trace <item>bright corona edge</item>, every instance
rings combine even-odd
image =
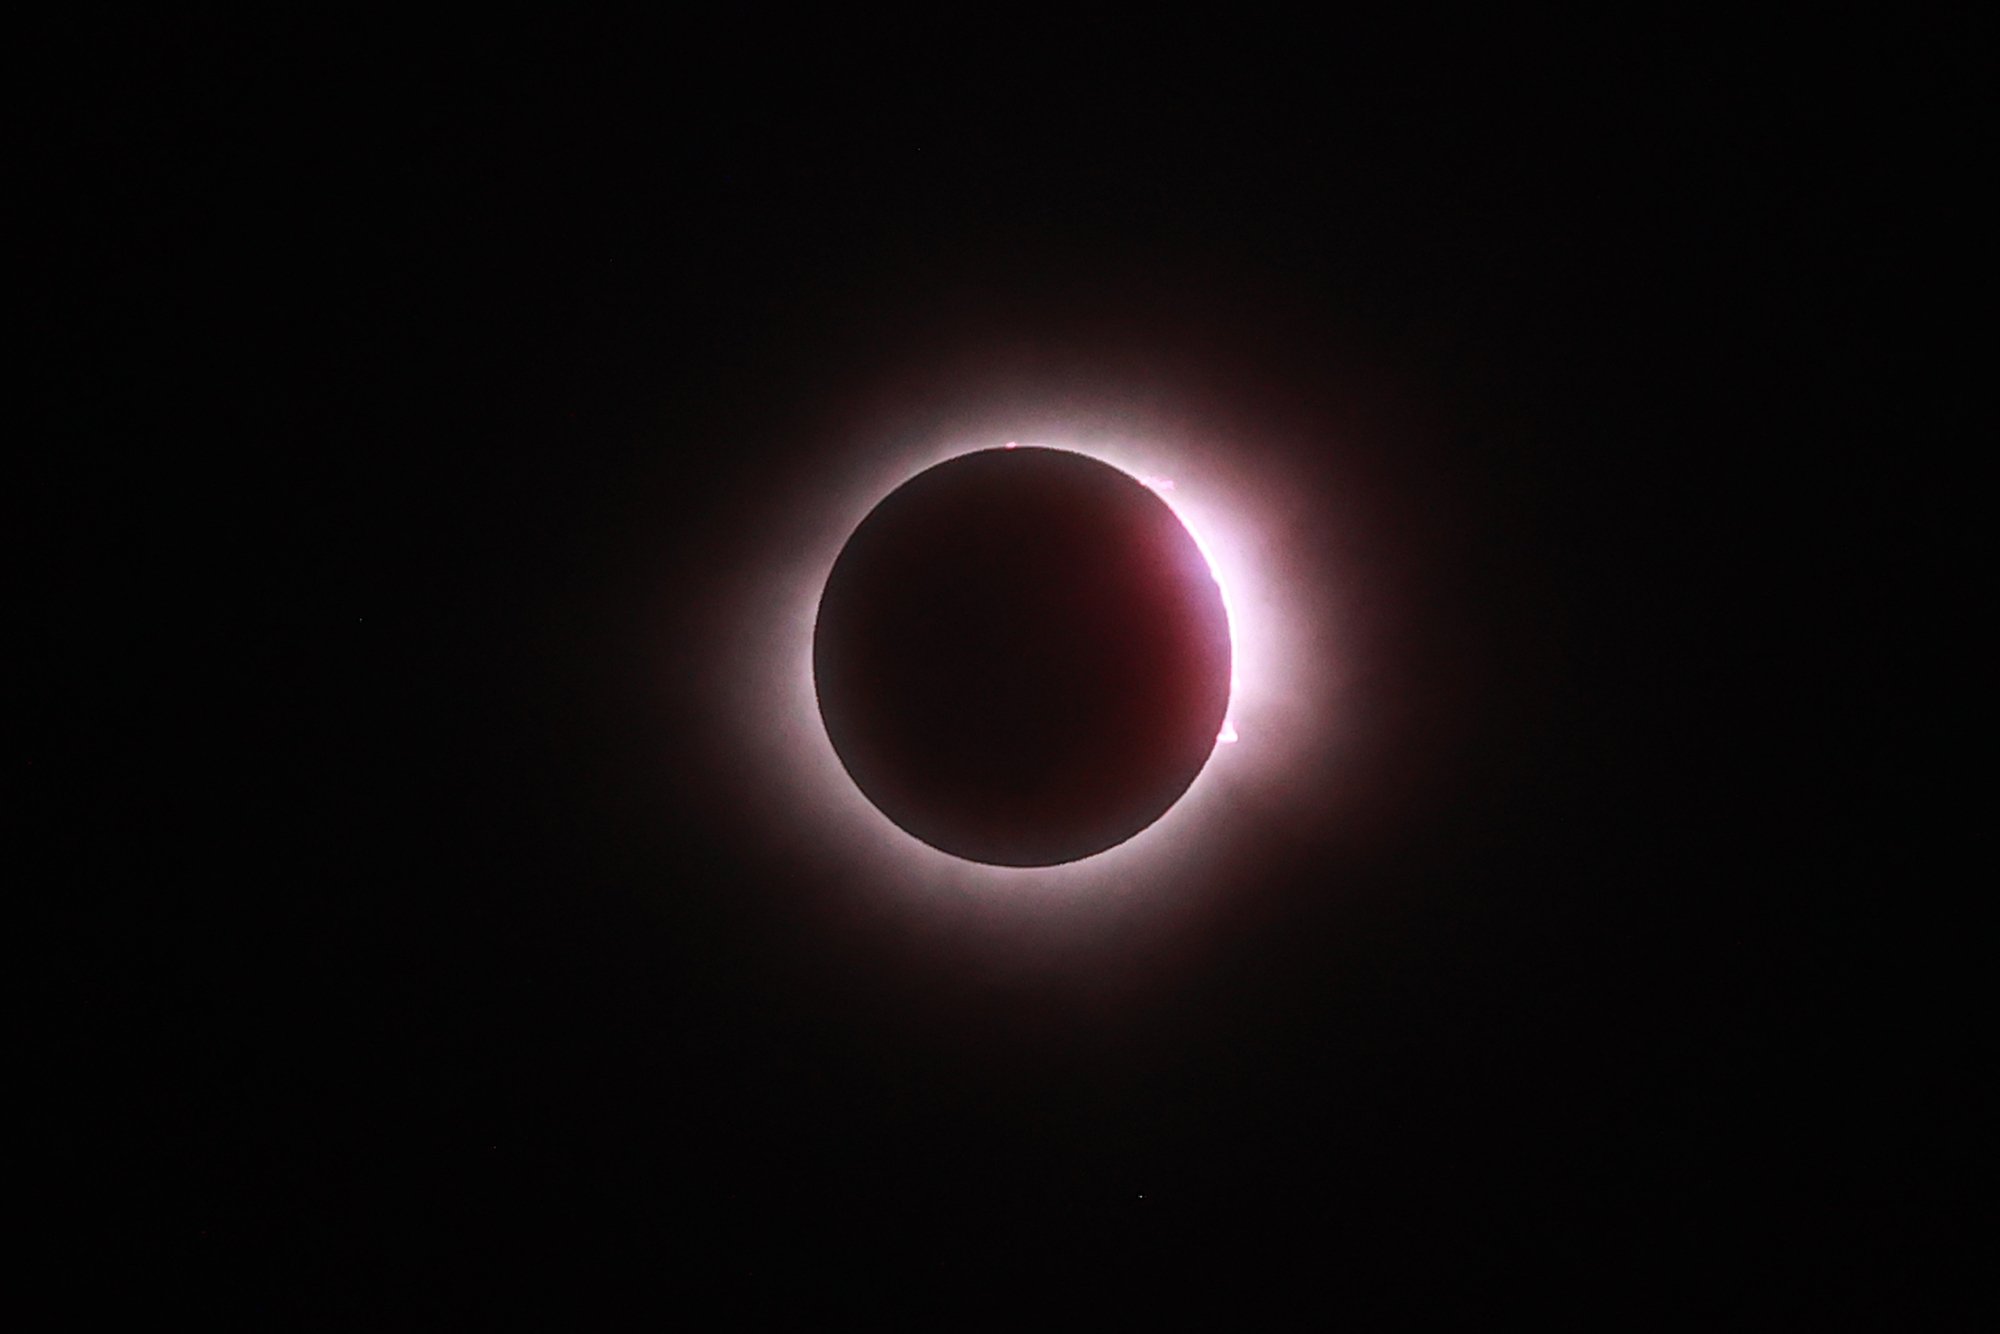
[[[830,850],[883,892],[922,898],[944,889],[1006,888],[1008,894],[1122,893],[1135,886],[1181,884],[1211,855],[1222,856],[1232,829],[1240,831],[1250,792],[1283,783],[1282,767],[1312,744],[1311,728],[1266,725],[1258,720],[1290,712],[1290,691],[1277,670],[1287,657],[1279,631],[1298,617],[1282,615],[1255,557],[1249,498],[1210,481],[1199,459],[1144,442],[1106,440],[1083,444],[960,439],[852,469],[786,542],[773,533],[774,556],[758,593],[744,602],[746,618],[760,602],[764,612],[744,632],[768,651],[759,668],[735,679],[736,723],[756,743],[759,801],[778,799],[801,814],[800,846]],[[954,457],[995,447],[1064,449],[1115,467],[1152,489],[1185,525],[1217,581],[1230,626],[1232,661],[1230,700],[1214,754],[1180,801],[1149,828],[1114,848],[1076,862],[1041,868],[984,867],[931,848],[895,826],[864,797],[840,765],[819,715],[812,677],[812,631],[824,582],[848,537],[881,500],[912,477]],[[790,608],[781,619],[769,616],[774,604]],[[786,702],[779,710],[768,707],[773,696]]]

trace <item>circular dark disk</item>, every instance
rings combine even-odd
[[[1181,797],[1206,763],[1224,719],[1230,694],[1232,642],[1220,588],[1190,533],[1166,504],[1137,479],[1085,455],[1048,448],[1006,448],[964,454],[921,473],[887,496],[859,526],[837,558],[820,602],[813,644],[814,689],[833,748],[860,790],[897,826],[936,848],[972,861],[1007,866],[1050,866],[1103,852],[1148,827]]]

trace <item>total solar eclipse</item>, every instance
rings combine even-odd
[[[1231,687],[1231,627],[1220,587],[1198,543],[1171,508],[1141,480],[1086,455],[1058,449],[1007,447],[959,455],[914,476],[882,500],[857,527],[834,563],[819,602],[811,646],[814,691],[829,740],[849,778],[885,817],[923,843],[968,861],[1011,867],[1051,866],[1087,858],[1126,841],[1156,821],[1181,798],[1206,764],[1228,715]]]

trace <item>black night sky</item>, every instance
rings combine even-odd
[[[1598,1327],[1735,1325],[1960,1302],[1948,1256],[1972,1236],[1970,994],[1941,944],[1965,940],[1970,788],[1945,786],[1949,748],[1968,732],[1970,570],[1989,545],[1945,443],[1976,436],[1929,341],[1947,243],[1964,237],[1954,135],[1972,101],[1946,52],[1855,21],[1770,33],[1646,24],[1390,33],[1345,20],[1281,32],[1222,17],[797,21],[776,12],[720,24],[106,21],[24,39],[14,413],[16,959],[28,1253],[74,1321],[113,1311],[284,1328],[574,1327],[868,1316],[924,1328],[1148,1320],[1226,1328],[1574,1313]],[[1298,606],[1340,593],[1346,748],[1286,776],[1284,797],[1218,822],[1222,866],[1130,886],[1112,908],[1011,926],[1005,904],[937,914],[844,871],[731,735],[752,588],[831,478],[929,433],[1110,412],[1278,463],[1267,535]]]

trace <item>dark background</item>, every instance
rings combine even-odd
[[[430,26],[171,19],[30,33],[16,52],[21,368],[10,473],[17,594],[16,977],[31,1025],[16,1068],[30,1256],[72,1313],[123,1308],[354,1329],[471,1318],[556,1323],[870,1309],[949,1328],[1026,1305],[1042,1319],[1445,1316],[1581,1308],[1609,1323],[1723,1323],[1963,1304],[1949,1257],[1978,1223],[1969,992],[1941,942],[1968,939],[1970,796],[1945,759],[1968,728],[1970,569],[1989,546],[1951,448],[1976,443],[1949,357],[1972,101],[1948,32],[1917,41],[1857,17],[1768,33],[1664,24],[1389,33],[1356,21],[1269,32],[1216,17],[797,21],[774,13],[735,24]],[[944,402],[992,346],[1024,405],[1154,376],[1246,431],[1282,417],[1305,515],[1362,512],[1392,596],[1358,621],[1378,639],[1377,818],[1294,819],[1242,866],[1187,938],[1133,928],[1166,963],[1095,936],[1060,963],[886,944],[861,896],[761,853],[788,819],[706,779],[730,760],[708,702],[731,671],[700,628],[733,613],[778,480],[795,489],[860,391]]]

